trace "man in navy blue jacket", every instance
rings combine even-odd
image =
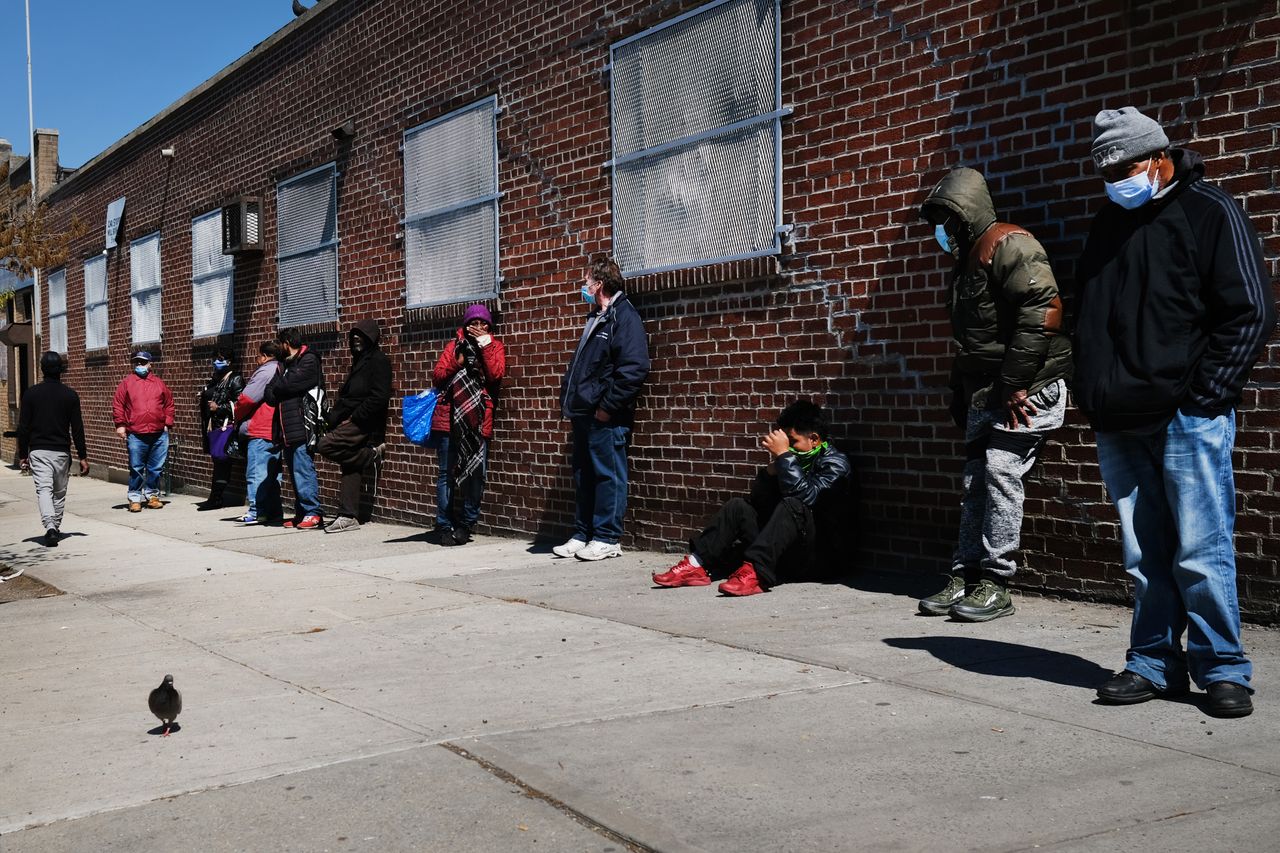
[[[628,478],[627,453],[636,400],[650,369],[646,335],[640,317],[623,291],[623,277],[617,264],[605,255],[594,256],[581,291],[584,300],[592,306],[581,338],[564,376],[560,397],[562,415],[572,423],[573,445],[572,461],[576,494],[575,532],[568,541],[552,549],[557,556],[593,561],[621,555],[622,520],[626,509]]]
[[[1075,345],[1075,400],[1096,431],[1100,470],[1120,518],[1125,568],[1135,581],[1135,606],[1125,668],[1097,689],[1105,703],[1128,704],[1187,694],[1189,678],[1208,693],[1208,712],[1228,718],[1251,713],[1251,664],[1242,648],[1233,541],[1235,502],[1232,463],[1236,408],[1250,370],[1264,349],[1276,320],[1274,299],[1256,230],[1236,200],[1204,178],[1205,165],[1194,151],[1172,147],[1160,125],[1131,106],[1097,113],[1092,154],[1110,201],[1096,214],[1078,269],[1080,287]]]

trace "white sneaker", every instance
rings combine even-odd
[[[579,560],[594,561],[612,557],[619,557],[623,553],[620,544],[614,543],[607,543],[592,539],[585,547],[577,550],[575,555]]]
[[[573,556],[587,546],[587,542],[576,537],[570,539],[561,545],[555,546],[552,550],[556,556],[567,558]]]

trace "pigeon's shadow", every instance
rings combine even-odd
[[[1082,689],[1094,689],[1110,676],[1111,672],[1095,662],[1072,654],[1024,645],[970,637],[944,636],[926,636],[910,638],[886,638],[882,641],[892,648],[921,650],[952,666],[979,674],[1013,678],[1030,678]]]
[[[147,735],[159,736],[163,735],[166,727],[162,724],[152,729],[147,731]],[[181,724],[174,722],[167,728],[171,734],[181,731]]]

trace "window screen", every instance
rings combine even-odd
[[[778,0],[717,0],[611,47],[611,96],[614,251],[625,274],[634,275],[779,253],[781,132],[780,35]]]
[[[131,307],[132,311],[132,343],[157,342],[161,337],[161,311],[160,232],[130,242]]]
[[[329,164],[280,183],[277,192],[277,224],[279,300],[279,325],[289,326],[337,320],[338,256],[336,165]]]
[[[50,274],[47,281],[49,312],[49,321],[48,348],[53,351],[65,354],[68,350],[66,294],[66,274],[64,268]]]
[[[107,279],[106,275],[107,261],[106,256],[98,255],[84,262],[85,322],[86,333],[85,350],[90,351],[104,349],[108,347],[108,334]]]
[[[218,209],[192,220],[192,283],[193,305],[193,336],[199,338],[231,333],[234,327],[233,304],[233,256],[222,254],[222,211]]]
[[[406,132],[404,145],[405,201],[406,306],[416,307],[488,298],[497,294],[499,276],[497,242],[498,209],[496,125],[497,99],[492,97]]]

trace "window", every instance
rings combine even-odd
[[[233,257],[222,253],[222,210],[218,209],[192,220],[192,283],[193,305],[193,337],[199,338],[232,333],[234,327],[233,280]]]
[[[132,343],[147,343],[158,342],[161,337],[161,287],[160,264],[160,233],[156,232],[130,243],[131,302],[132,316]]]
[[[404,143],[405,202],[406,305],[417,307],[489,298],[498,293],[498,178],[496,132],[497,98],[491,97],[406,132]]]
[[[67,313],[66,302],[66,273],[64,268],[50,274],[47,281],[49,312],[48,348],[53,351],[65,354],[68,352]]]
[[[781,219],[781,117],[789,112],[781,107],[780,68],[780,33],[778,0],[717,0],[611,46],[611,96],[614,253],[627,276],[780,253]]]
[[[338,285],[336,191],[337,170],[333,163],[279,183],[277,194],[278,240],[279,325],[286,326],[335,321],[338,315],[337,291]]]
[[[107,261],[105,256],[99,255],[85,261],[83,268],[84,278],[85,305],[86,351],[105,349],[108,345],[107,279],[106,275]]]

